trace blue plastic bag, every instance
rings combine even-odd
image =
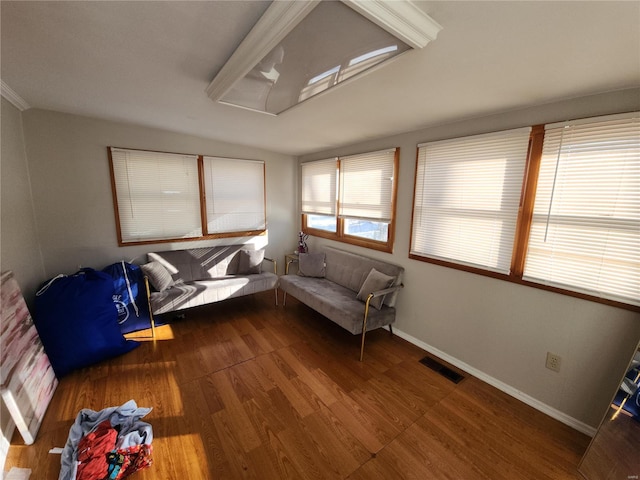
[[[59,275],[44,283],[36,294],[35,304],[34,323],[57,377],[60,378],[74,370],[126,353],[138,346],[138,342],[126,340],[123,336],[117,320],[117,310],[113,300],[114,289],[112,278],[106,273],[86,268],[71,276]]]
[[[122,261],[105,267],[102,271],[106,273],[112,278],[114,289],[113,300],[116,306],[118,313],[118,321],[122,333],[128,333],[144,329],[150,328],[150,318],[143,272],[138,265],[128,263]]]

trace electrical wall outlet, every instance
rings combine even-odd
[[[561,361],[561,357],[556,354],[550,353],[552,352],[547,352],[546,361],[546,368],[547,368],[556,372],[559,372],[560,370]]]

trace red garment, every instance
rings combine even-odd
[[[152,446],[149,444],[141,444],[113,451],[108,455],[109,471],[108,480],[120,480],[125,478],[142,469],[147,468],[152,464],[151,453],[152,455]]]
[[[76,480],[91,480],[104,479],[107,475],[109,466],[107,460],[107,455],[114,449],[117,438],[117,431],[111,427],[110,420],[106,420],[101,423],[91,432],[86,435],[79,441],[77,449],[78,453],[77,459],[79,463],[76,475]]]

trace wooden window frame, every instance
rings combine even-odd
[[[636,312],[640,312],[639,306],[567,289],[524,280],[523,275],[537,187],[539,170],[541,163],[545,132],[545,124],[534,125],[531,130],[523,180],[511,262],[511,269],[509,274],[504,274],[484,269],[409,253],[409,258],[414,260],[446,267],[515,283],[526,286],[587,300]],[[416,162],[414,176],[414,189],[411,222],[410,242],[413,237],[413,232],[418,165],[418,153],[416,149]]]
[[[202,231],[202,235],[198,236],[129,241],[123,241],[116,187],[115,176],[115,172],[112,155],[112,148],[120,148],[126,150],[166,154],[185,155],[190,155],[182,153],[159,151],[107,146],[109,165],[113,204],[118,244],[121,247],[129,246],[208,240],[238,237],[261,236],[265,235],[267,230],[266,199],[266,163],[262,160],[263,166],[264,198],[263,200],[264,210],[265,228],[257,230],[247,230],[231,232],[217,233],[212,233],[208,232],[207,222],[206,201],[206,192],[204,174],[204,155],[198,153],[197,160],[200,210],[199,213]]]
[[[388,227],[388,237],[386,242],[367,239],[345,233],[344,220],[340,215],[340,196],[339,192],[340,186],[340,182],[338,181],[337,189],[338,189],[336,204],[336,231],[334,232],[312,228],[307,225],[307,214],[301,214],[301,221],[302,231],[307,234],[312,236],[324,238],[361,247],[389,253],[392,253],[395,239],[396,215],[398,180],[400,147],[396,147],[395,149],[393,164],[394,172],[391,199],[392,203],[391,207],[392,217]],[[338,175],[338,179],[340,174],[340,158],[339,156],[337,161]]]

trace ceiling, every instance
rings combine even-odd
[[[53,2],[1,1],[1,81],[33,107],[161,128],[293,155],[299,155],[431,126],[591,94],[640,86],[640,1],[531,1],[466,2],[462,1],[427,1],[415,3],[443,27],[436,39],[421,50],[411,51],[373,73],[308,100],[276,117],[213,102],[204,90],[268,6],[268,1],[150,1],[91,1]]]

